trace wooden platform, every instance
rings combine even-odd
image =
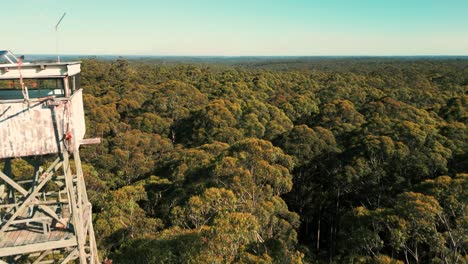
[[[17,254],[24,254],[51,249],[68,247],[76,245],[76,239],[72,229],[61,226],[57,223],[47,214],[42,210],[35,209],[34,217],[30,217],[28,211],[24,211],[6,231],[0,233],[0,257],[9,256]],[[65,218],[66,221],[70,216],[68,203],[50,201],[52,202],[46,206],[52,211],[57,213],[61,210],[60,216]],[[57,199],[57,197],[47,197],[50,199]]]
[[[67,230],[54,230],[46,234],[39,231],[23,230],[17,230],[13,231],[7,231],[0,238],[0,257],[12,255],[16,252],[23,253],[32,252],[58,248],[68,247],[76,245],[76,239],[73,233]]]

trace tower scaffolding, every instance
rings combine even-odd
[[[80,62],[57,62],[26,63],[8,51],[0,51],[0,69],[0,164],[0,250],[0,263],[66,263],[76,260],[80,263],[99,263],[99,261],[92,220],[92,207],[87,195],[79,151],[81,145],[100,143],[98,139],[84,139],[85,127],[82,90],[79,84]],[[28,166],[34,168],[32,173],[27,170],[15,170],[14,165],[20,158],[27,162]]]

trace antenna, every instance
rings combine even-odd
[[[58,32],[58,28],[60,24],[66,15],[66,12],[64,12],[55,26],[56,38],[56,51],[57,61],[60,62],[59,49],[59,43]]]

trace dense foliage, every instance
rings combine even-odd
[[[468,60],[342,59],[247,63],[235,65],[141,63],[123,60],[105,62],[92,59],[84,61],[81,81],[84,89],[88,135],[103,137],[102,145],[82,149],[88,190],[95,210],[95,227],[101,253],[116,263],[316,263],[464,263],[468,258],[468,220],[467,216],[468,162],[467,106]]]

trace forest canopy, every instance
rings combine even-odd
[[[468,109],[468,59],[427,59],[344,58],[340,59],[266,60],[225,64],[221,62],[199,63],[168,63],[126,60],[104,61],[89,59],[83,60],[81,82],[84,93],[88,137],[100,136],[103,141],[100,145],[82,148],[82,157],[89,196],[93,205],[96,236],[101,256],[117,263],[463,263],[468,260],[468,222],[467,213],[468,167]]]

